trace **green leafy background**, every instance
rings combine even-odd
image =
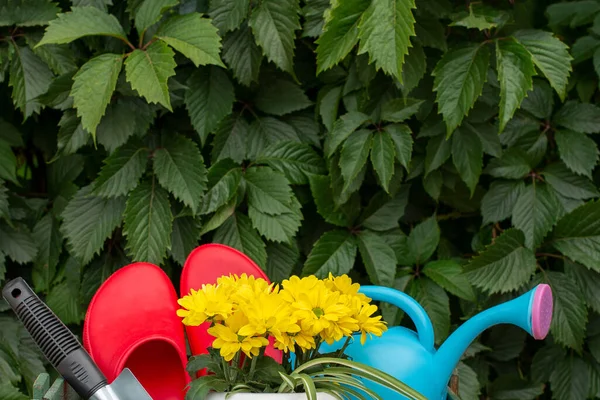
[[[245,252],[276,282],[294,274],[350,274],[355,281],[393,287],[413,295],[431,316],[438,345],[464,320],[484,309],[514,298],[541,282],[551,284],[556,299],[550,337],[538,343],[514,326],[498,326],[485,332],[465,354],[457,369],[461,399],[579,399],[600,397],[600,216],[598,163],[600,44],[600,1],[588,0],[557,3],[532,0],[465,2],[445,0],[72,0],[0,0],[0,282],[23,275],[65,323],[79,335],[85,310],[96,289],[113,271],[135,260],[159,264],[176,283],[188,253],[201,243],[223,243]],[[26,399],[36,375],[48,367],[7,305],[0,302],[0,399]],[[383,303],[381,312],[389,324],[410,324],[400,310]]]

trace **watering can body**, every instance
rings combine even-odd
[[[412,298],[406,294],[390,288],[375,286],[363,286],[360,291],[373,300],[391,303],[405,311],[415,324],[416,332],[404,327],[391,327],[380,337],[369,337],[363,346],[360,342],[360,336],[355,336],[344,352],[349,358],[378,369],[391,375],[413,388],[430,400],[446,400],[449,380],[467,347],[485,330],[497,324],[511,324],[521,327],[536,339],[541,340],[547,335],[552,317],[552,293],[549,285],[541,284],[517,298],[484,311],[471,318],[454,331],[437,350],[434,345],[434,333],[432,324],[425,310]],[[369,381],[364,381],[365,385],[386,400],[405,399],[402,395]],[[342,348],[342,340],[331,345],[323,344],[320,351],[325,354]]]

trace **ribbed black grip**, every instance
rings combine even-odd
[[[32,290],[22,278],[16,278],[5,285],[2,295],[13,309],[45,356],[58,371],[80,396],[87,399],[101,387],[106,385],[106,379],[91,358],[72,333],[36,294]]]

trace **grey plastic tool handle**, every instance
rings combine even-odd
[[[22,278],[16,278],[6,284],[2,291],[2,295],[20,319],[44,355],[63,377],[83,399],[89,399],[96,392],[107,384],[106,378],[73,334],[33,291]]]

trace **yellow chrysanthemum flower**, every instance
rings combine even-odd
[[[268,345],[268,339],[264,337],[257,337],[243,336],[239,334],[239,330],[249,322],[243,312],[238,311],[225,320],[223,324],[216,324],[208,329],[208,333],[216,338],[213,342],[212,347],[220,350],[220,355],[227,361],[231,361],[237,353],[241,350],[250,358],[253,356],[258,356],[262,347]]]
[[[202,285],[202,289],[198,291],[191,289],[190,294],[178,300],[178,304],[184,308],[177,310],[177,315],[183,318],[183,324],[190,326],[198,326],[208,320],[213,321],[217,321],[225,319],[232,313],[233,304],[230,300],[227,292],[220,287],[210,284]]]
[[[289,304],[282,300],[278,293],[273,292],[269,293],[259,293],[253,298],[251,302],[241,305],[241,309],[248,318],[249,323],[240,330],[240,334],[246,336],[264,335],[268,333],[274,336],[280,335],[284,333],[294,333],[299,331],[300,329],[292,315],[292,309]]]
[[[345,274],[340,276],[334,277],[330,271],[328,278],[324,280],[325,285],[331,290],[339,292],[343,295],[351,297],[355,297],[359,299],[362,303],[368,303],[372,300],[362,293],[359,293],[360,287],[359,283],[353,283],[350,277]]]
[[[289,280],[284,280],[282,283],[282,290],[280,291],[283,300],[291,304],[297,300],[301,294],[311,292],[316,285],[322,282],[315,276],[311,276],[300,278],[296,276],[292,276]]]
[[[356,317],[358,321],[359,329],[361,333],[361,344],[364,344],[366,342],[367,334],[372,334],[376,336],[381,336],[383,332],[387,330],[386,322],[380,320],[383,317],[379,316],[371,317],[371,315],[377,311],[377,306],[373,305],[364,305],[361,309],[360,313]]]
[[[270,284],[265,280],[261,278],[255,278],[244,273],[240,276],[233,274],[218,278],[217,284],[229,293],[233,301],[237,304],[241,304],[251,302],[256,295],[262,293],[269,293],[277,291],[274,284]]]

